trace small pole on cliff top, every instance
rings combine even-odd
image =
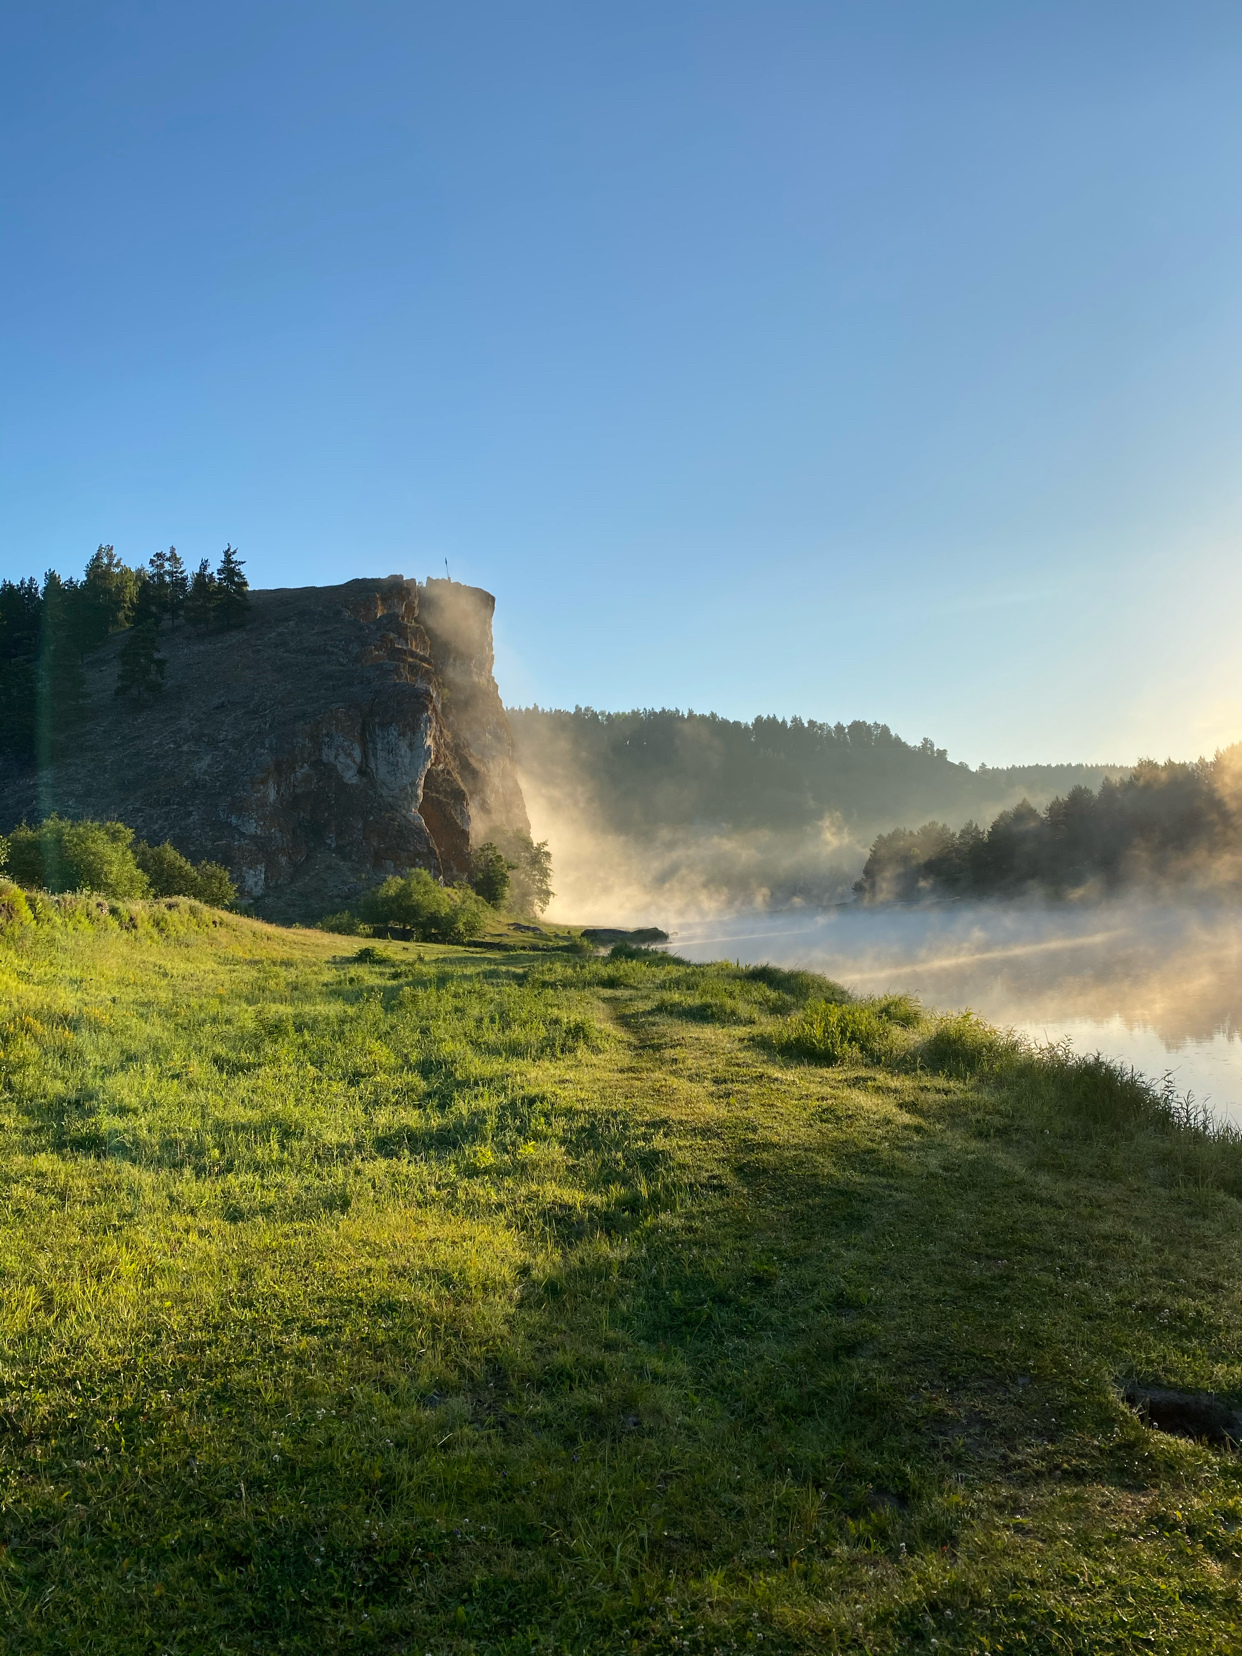
[[[445,557],[446,579],[451,579],[449,572],[449,566],[448,562],[447,557]]]

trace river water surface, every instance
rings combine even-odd
[[[824,973],[861,993],[911,991],[932,1008],[971,1008],[990,1021],[1042,1042],[1068,1040],[1077,1052],[1103,1052],[1159,1080],[1170,1073],[1178,1092],[1208,1106],[1216,1117],[1242,1126],[1242,908],[1145,903],[1050,906],[950,903],[913,907],[739,914],[682,925],[673,935],[671,949],[695,961],[722,958],[809,968]]]

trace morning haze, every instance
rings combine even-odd
[[[735,3],[537,4],[91,7],[12,14],[2,58],[0,353],[0,1599],[14,1656],[403,1652],[455,1656],[677,1656],[1055,1652],[1229,1656],[1242,1647],[1242,665],[1241,497],[1240,15],[1230,6]]]

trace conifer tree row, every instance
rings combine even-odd
[[[129,628],[118,659],[117,694],[136,703],[162,690],[167,661],[160,653],[159,636],[165,620],[171,633],[183,622],[198,632],[234,630],[245,623],[249,605],[247,580],[236,549],[227,545],[215,573],[204,559],[192,578],[175,546],[154,554],[147,565],[127,566],[111,545],[101,544],[88,561],[81,579],[63,578],[52,569],[40,580],[0,581],[0,756],[44,763],[55,737],[72,729],[85,710],[86,682],[82,663],[116,632]]]
[[[243,564],[230,542],[224,551],[215,578],[215,596],[216,612],[223,627],[229,631],[244,624],[249,606],[248,581],[242,572]]]

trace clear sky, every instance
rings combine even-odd
[[[329,583],[364,574],[450,572],[498,594],[498,676],[507,701],[875,718],[971,761],[1190,756],[1242,733],[1242,8],[1232,3],[692,0],[491,3],[48,4],[6,8],[4,28],[0,574],[78,570],[101,539],[135,562],[174,541],[189,562],[238,544],[254,585]]]

